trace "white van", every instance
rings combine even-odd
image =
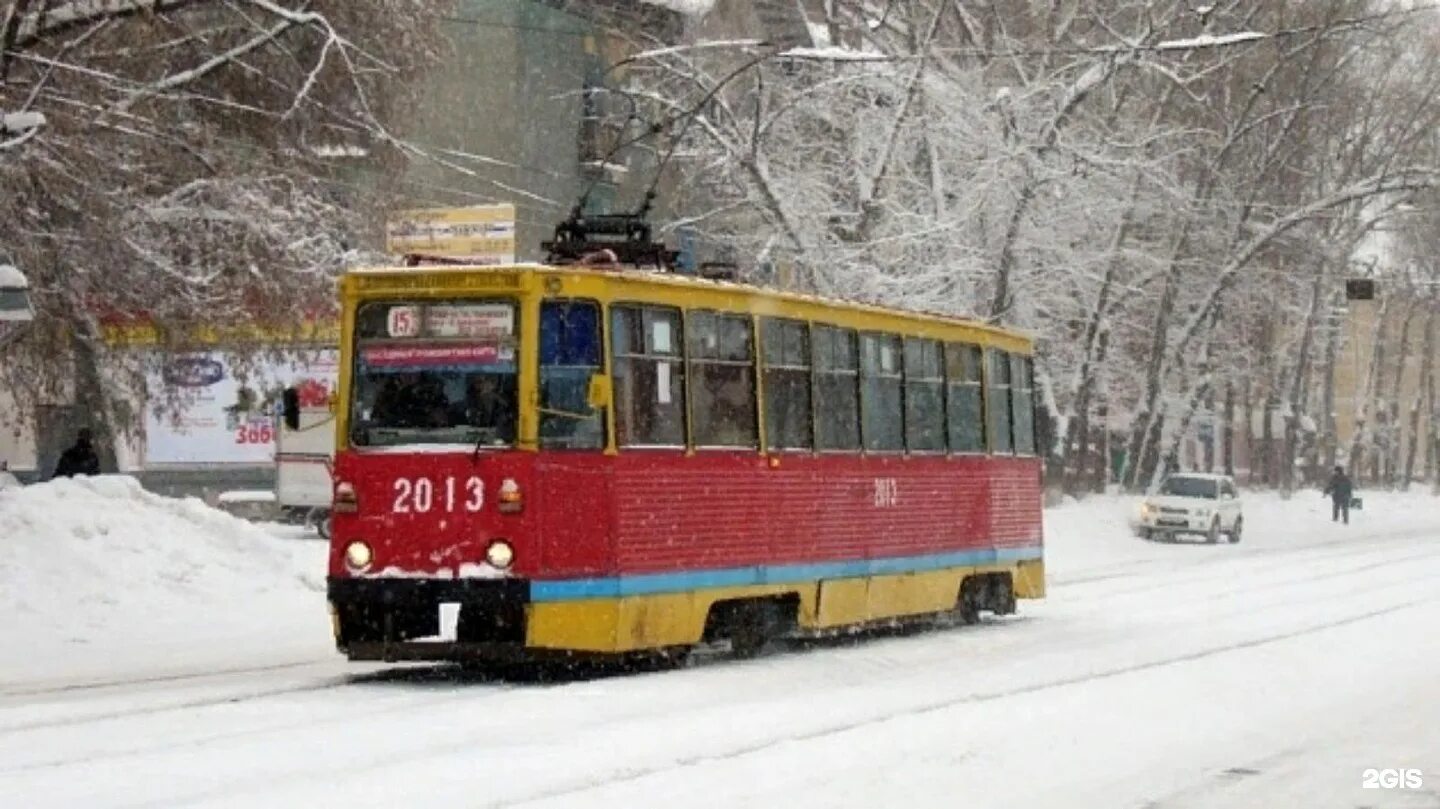
[[[334,414],[329,404],[318,406],[301,402],[294,388],[285,390],[276,438],[275,466],[276,504],[282,516],[315,528],[323,538],[329,538],[332,479],[331,474],[335,445],[335,425]]]

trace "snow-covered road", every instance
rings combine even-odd
[[[1349,528],[1330,525],[1317,498],[1262,499],[1250,508],[1246,541],[1236,547],[1142,543],[1124,531],[1124,504],[1102,499],[1049,512],[1051,596],[1009,619],[817,647],[743,663],[711,663],[673,672],[547,686],[458,679],[447,668],[381,669],[346,666],[322,648],[288,661],[266,660],[237,645],[224,665],[82,683],[61,676],[0,686],[0,804],[19,806],[492,806],[1079,807],[1440,807],[1440,508],[1425,496],[1372,496]],[[1425,785],[1411,790],[1362,790],[1366,768],[1419,768]],[[294,615],[293,622],[325,621],[319,600],[316,615]]]

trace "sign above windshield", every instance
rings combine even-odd
[[[513,332],[513,309],[507,304],[469,304],[465,305],[437,305],[428,307],[425,320],[427,335],[435,337],[507,337]]]
[[[390,338],[403,339],[420,337],[441,338],[501,339],[511,337],[514,327],[514,314],[512,305],[501,303],[469,304],[402,305],[390,307],[386,315],[386,333]]]
[[[402,370],[460,366],[475,366],[494,365],[512,362],[514,357],[513,349],[491,345],[420,344],[412,346],[374,346],[362,348],[361,359],[367,367],[373,369],[398,369]]]

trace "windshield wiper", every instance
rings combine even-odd
[[[498,430],[488,430],[480,428],[475,428],[478,435],[471,458],[472,464],[478,463],[478,459],[482,450],[488,446],[497,446]]]

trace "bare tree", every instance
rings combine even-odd
[[[640,41],[626,62],[625,111],[656,144],[679,188],[676,220],[758,272],[767,267],[791,267],[779,280],[828,294],[987,318],[1033,329],[1041,336],[1037,377],[1052,478],[1077,489],[1116,427],[1126,430],[1127,482],[1138,487],[1152,481],[1200,414],[1223,402],[1225,417],[1208,460],[1232,467],[1238,450],[1230,428],[1242,389],[1286,420],[1272,447],[1272,478],[1291,487],[1297,455],[1320,456],[1332,396],[1316,394],[1333,365],[1334,341],[1318,345],[1342,267],[1383,210],[1436,185],[1436,157],[1423,147],[1439,116],[1431,11],[1362,0],[1322,3],[1228,0],[1198,9],[1181,2],[875,4],[835,0],[812,26],[828,40],[812,47],[759,32],[694,28],[688,41]]]
[[[436,25],[448,4],[426,0],[313,0],[11,0],[0,4],[0,112],[44,121],[21,138],[0,139],[0,217],[0,247],[30,274],[43,328],[13,346],[5,364],[13,389],[29,395],[55,394],[70,386],[102,433],[124,428],[130,421],[110,375],[117,366],[139,373],[131,355],[115,355],[103,338],[105,323],[140,319],[157,327],[166,345],[182,348],[196,329],[294,324],[332,310],[332,277],[361,245],[383,199],[386,172],[416,150],[391,131],[412,97],[406,90],[444,51]]]

